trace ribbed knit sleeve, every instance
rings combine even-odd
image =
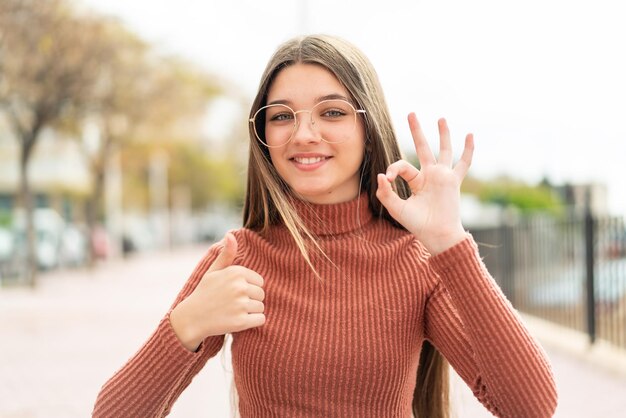
[[[425,335],[448,360],[453,367],[471,388],[478,399],[497,417],[542,418],[552,417],[556,407],[557,395],[553,376],[544,352],[525,328],[516,312],[487,271],[479,256],[477,247],[472,238],[468,238],[445,252],[430,258],[429,266],[439,281],[428,299],[425,314]]]
[[[196,352],[191,352],[184,347],[172,329],[169,319],[169,314],[174,307],[192,293],[207,270],[219,253],[219,247],[213,246],[197,266],[176,299],[170,310],[160,322],[157,328],[148,340],[130,360],[104,384],[96,400],[92,417],[123,417],[144,418],[161,417],[168,414],[174,402],[208,360],[219,352],[224,342],[224,336],[209,337],[204,340]]]

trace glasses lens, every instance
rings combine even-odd
[[[267,105],[257,111],[253,120],[255,134],[259,141],[269,147],[279,147],[288,143],[292,138],[298,124],[296,113],[300,114],[300,124],[311,122],[311,128],[321,135],[321,139],[329,143],[340,143],[349,139],[354,132],[356,124],[356,110],[348,101],[336,99],[338,100],[327,100],[317,103],[310,111],[302,110],[295,112],[288,106],[280,104]]]
[[[278,104],[266,106],[258,110],[254,119],[254,127],[257,138],[264,144],[269,147],[278,147],[286,144],[290,140],[294,130],[296,121],[294,112],[287,106]]]
[[[353,106],[348,102],[344,100],[328,100],[318,103],[312,110],[312,123],[323,136],[323,140],[330,143],[341,143],[348,139],[354,131],[356,120],[356,112]]]

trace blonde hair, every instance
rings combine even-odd
[[[267,65],[262,75],[257,93],[250,111],[250,118],[267,103],[267,94],[276,76],[282,69],[297,63],[318,64],[331,71],[349,93],[355,106],[366,111],[363,117],[365,136],[365,153],[361,167],[361,191],[367,193],[370,207],[374,214],[401,228],[375,196],[377,184],[376,178],[378,173],[384,173],[390,164],[402,158],[380,82],[372,65],[361,51],[345,40],[327,35],[312,35],[292,39],[279,46]],[[258,141],[250,125],[250,148],[246,192],[243,214],[244,227],[263,233],[271,226],[281,223],[286,226],[307,263],[317,275],[316,269],[311,261],[310,251],[314,250],[325,256],[314,237],[299,216],[292,203],[297,197],[276,171],[271,162],[268,149]],[[431,345],[425,345],[422,353],[429,361],[428,367],[420,367],[428,376],[440,378],[447,372],[442,365],[435,367],[434,373],[432,365],[441,360],[441,356],[433,360],[427,351]],[[448,413],[440,414],[446,407],[415,408],[414,401],[414,410],[421,417],[445,417]],[[397,180],[394,187],[400,197],[407,198],[411,193],[405,182]],[[439,383],[434,385],[418,376],[418,387],[426,396],[427,389],[442,388]],[[421,399],[425,396],[415,396],[414,399]]]

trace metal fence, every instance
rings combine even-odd
[[[616,346],[626,349],[626,230],[623,218],[607,217],[595,218],[589,212],[559,217],[535,215],[521,218],[512,223],[493,228],[476,228],[471,231],[479,245],[485,263],[511,302],[520,311],[587,333],[592,343],[599,339],[605,340]]]

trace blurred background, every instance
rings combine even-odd
[[[115,0],[0,0],[0,417],[86,416],[100,385],[146,338],[205,249],[230,229],[239,227],[247,164],[248,111],[264,66],[278,44],[297,34],[328,33],[342,36],[364,50],[379,74],[405,157],[416,161],[405,115],[416,112],[433,147],[437,146],[436,120],[447,118],[458,154],[466,132],[475,133],[476,154],[463,190],[463,222],[481,244],[484,260],[506,294],[548,348],[565,395],[559,416],[621,416],[626,400],[626,169],[622,161],[626,151],[626,58],[626,17],[618,1],[530,1],[517,3],[480,0],[331,2],[298,0],[292,2],[237,0],[227,2]],[[69,364],[83,358],[81,379],[62,378],[50,364]],[[583,394],[567,384],[572,381],[594,382],[597,391]],[[180,416],[204,416],[190,399]],[[125,325],[124,341],[110,345]],[[59,392],[57,378],[68,384]],[[50,379],[39,379],[44,368]]]

